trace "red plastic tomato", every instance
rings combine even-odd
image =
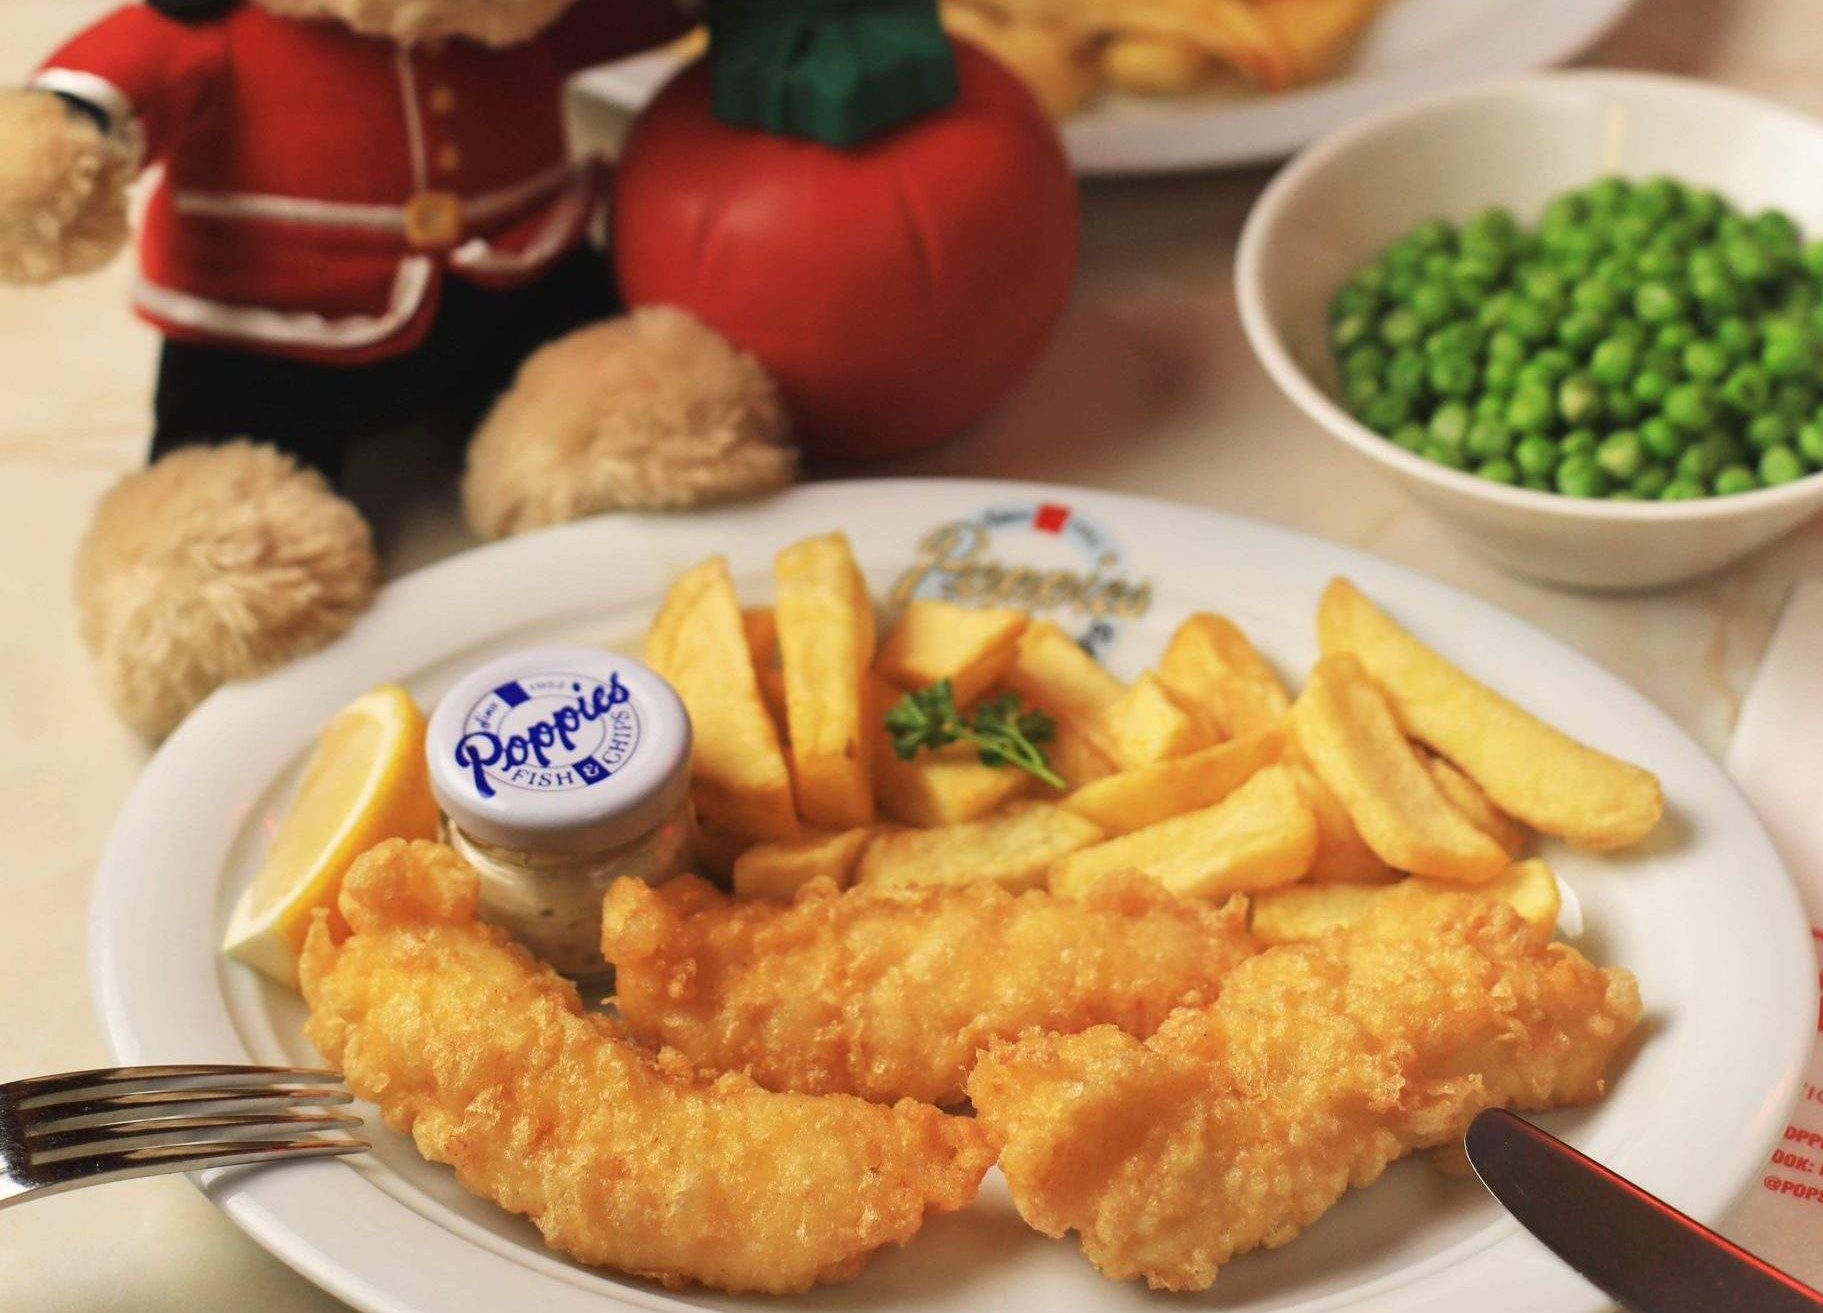
[[[960,100],[851,150],[719,123],[712,113],[710,69],[700,62],[677,77],[635,124],[618,167],[611,243],[623,293],[631,305],[664,304],[682,307],[765,363],[782,388],[808,455],[823,459],[875,459],[938,443],[983,416],[1018,382],[1040,353],[1070,294],[1080,238],[1075,183],[1053,126],[1016,78],[972,47],[957,45]]]

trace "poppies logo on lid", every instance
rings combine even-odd
[[[483,799],[493,799],[500,787],[543,793],[585,789],[611,778],[630,760],[640,741],[641,724],[630,693],[615,671],[606,679],[566,673],[544,673],[505,682],[488,691],[468,710],[453,754],[456,766],[467,773],[476,793]]]

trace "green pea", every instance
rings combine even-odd
[[[1557,400],[1559,413],[1567,424],[1578,425],[1589,423],[1600,417],[1604,411],[1604,396],[1600,387],[1586,375],[1574,375],[1564,380],[1558,390]]]
[[[1534,301],[1522,300],[1515,303],[1507,319],[1507,328],[1525,344],[1536,344],[1545,340],[1552,332],[1552,314],[1548,308]]]
[[[1806,472],[1805,464],[1796,451],[1783,445],[1770,448],[1762,454],[1757,469],[1759,479],[1767,486],[1777,486],[1792,482],[1804,476]]]
[[[1632,380],[1630,391],[1635,399],[1646,405],[1653,405],[1661,402],[1673,385],[1672,380],[1656,369],[1647,368],[1641,370]]]
[[[1385,387],[1392,393],[1409,398],[1416,398],[1424,392],[1429,368],[1422,354],[1414,348],[1406,347],[1392,353],[1384,374]]]
[[[1425,444],[1418,454],[1426,459],[1453,469],[1466,471],[1468,467],[1466,454],[1458,448],[1449,447],[1434,441]]]
[[[1689,324],[1684,322],[1667,322],[1658,326],[1654,336],[1654,346],[1657,351],[1677,356],[1680,369],[1682,352],[1695,338],[1695,332]]]
[[[1530,490],[1547,493],[1554,493],[1554,484],[1551,474],[1521,474],[1521,485]]]
[[[1469,408],[1460,401],[1450,401],[1433,412],[1429,425],[1429,435],[1433,442],[1460,451],[1465,445],[1472,420]]]
[[[1490,393],[1501,395],[1509,393],[1517,384],[1520,367],[1512,362],[1501,360],[1490,360],[1482,371],[1482,384]]]
[[[1637,429],[1641,442],[1652,455],[1663,460],[1674,460],[1688,443],[1684,433],[1661,416],[1655,416],[1641,423]]]
[[[1622,308],[1624,298],[1611,282],[1596,277],[1582,279],[1571,289],[1570,298],[1572,306],[1578,311],[1603,317],[1610,318]]]
[[[1500,327],[1489,333],[1485,345],[1485,352],[1490,361],[1503,361],[1516,366],[1523,361],[1526,355],[1526,344],[1515,333]]]
[[[1379,347],[1371,343],[1364,343],[1355,347],[1343,356],[1342,369],[1345,378],[1363,375],[1378,377],[1384,373],[1387,361],[1386,353]]]
[[[1431,390],[1439,396],[1450,397],[1466,397],[1473,392],[1477,379],[1478,372],[1472,355],[1463,354],[1436,358],[1431,361],[1428,372],[1428,380]]]
[[[1713,421],[1713,411],[1707,390],[1695,383],[1683,383],[1672,388],[1663,399],[1663,415],[1675,426],[1687,432],[1697,432],[1709,428]]]
[[[1633,190],[1629,181],[1617,175],[1610,175],[1602,178],[1589,186],[1584,193],[1589,212],[1596,214],[1611,213],[1620,209],[1627,201]]]
[[[1804,425],[1798,429],[1796,441],[1797,449],[1814,469],[1823,469],[1823,422],[1812,422]]]
[[[1706,484],[1724,467],[1730,463],[1727,450],[1719,446],[1710,439],[1704,439],[1685,448],[1676,461],[1675,469],[1679,478],[1693,481],[1699,484]]]
[[[1423,425],[1409,421],[1395,427],[1388,435],[1389,439],[1397,445],[1409,451],[1419,452],[1428,440],[1428,433]]]
[[[1557,444],[1543,435],[1534,433],[1522,438],[1516,445],[1513,452],[1513,459],[1524,476],[1547,476],[1555,469],[1560,457]]]
[[[1423,334],[1424,323],[1411,308],[1402,305],[1394,308],[1381,317],[1378,324],[1379,338],[1388,345],[1396,347],[1410,345],[1417,342]]]
[[[1813,339],[1801,322],[1773,319],[1764,323],[1761,362],[1768,374],[1781,379],[1801,377],[1811,374],[1816,364],[1816,351]]]
[[[1759,345],[1759,333],[1749,321],[1739,316],[1729,316],[1718,321],[1714,326],[1713,335],[1715,342],[1737,360],[1745,359],[1757,353]]]
[[[1634,311],[1641,319],[1651,323],[1667,323],[1684,313],[1684,297],[1666,282],[1653,280],[1641,284],[1634,296]]]
[[[1692,379],[1715,380],[1727,373],[1730,363],[1728,353],[1713,341],[1697,340],[1686,346],[1683,352],[1683,363],[1686,374]]]
[[[1466,446],[1470,453],[1485,460],[1504,458],[1513,453],[1514,439],[1512,432],[1504,423],[1497,420],[1477,420],[1471,425],[1466,438]]]
[[[1643,469],[1631,479],[1629,486],[1634,493],[1643,499],[1656,499],[1671,481],[1671,474],[1664,466],[1652,465]]]
[[[1793,437],[1794,427],[1785,417],[1775,413],[1757,414],[1747,422],[1745,433],[1749,445],[1757,450],[1764,451],[1780,445],[1789,444]]]
[[[1794,423],[1801,423],[1811,416],[1817,406],[1818,394],[1814,386],[1799,380],[1786,380],[1776,385],[1771,404],[1771,409]]]
[[[1392,393],[1381,393],[1362,404],[1358,410],[1358,416],[1365,425],[1382,434],[1401,426],[1411,415],[1411,405],[1409,399]]]
[[[1603,412],[1608,419],[1618,424],[1629,425],[1636,423],[1645,413],[1645,407],[1625,388],[1611,388],[1604,392]]]
[[[1444,249],[1452,243],[1456,232],[1450,223],[1442,219],[1434,219],[1419,225],[1408,234],[1407,240],[1416,245],[1420,250],[1428,252]]]
[[[1624,385],[1631,379],[1638,361],[1638,351],[1635,345],[1627,340],[1610,336],[1597,344],[1591,354],[1588,367],[1589,374],[1599,382],[1612,386]]]
[[[1503,423],[1506,403],[1505,396],[1485,392],[1472,401],[1472,413],[1475,421],[1499,421]]]
[[[1577,311],[1566,316],[1558,323],[1556,338],[1565,348],[1577,353],[1591,349],[1606,330],[1606,319],[1602,316],[1587,312]]]
[[[1702,499],[1705,495],[1704,484],[1678,476],[1667,484],[1659,495],[1659,501],[1681,501]]]
[[[1559,444],[1560,458],[1580,457],[1585,456],[1593,458],[1598,449],[1600,439],[1594,431],[1589,429],[1577,429],[1566,434]]]
[[[1417,287],[1408,299],[1407,306],[1423,325],[1433,328],[1448,321],[1454,309],[1454,299],[1447,286],[1439,282],[1426,282]]]
[[[1604,496],[1612,486],[1606,472],[1590,456],[1566,456],[1555,472],[1555,486],[1560,493],[1571,497],[1592,498]]]
[[[1521,433],[1539,433],[1551,426],[1556,414],[1556,405],[1550,389],[1533,385],[1523,385],[1515,389],[1508,403],[1506,418],[1508,425],[1515,431]]]
[[[1482,462],[1474,471],[1477,476],[1488,481],[1509,485],[1517,483],[1519,476],[1517,468],[1512,461],[1504,458],[1498,458]]]
[[[1634,269],[1642,279],[1656,282],[1674,279],[1680,272],[1684,262],[1676,252],[1665,248],[1650,247],[1634,256]]]
[[[1706,229],[1710,229],[1728,208],[1726,202],[1715,191],[1705,188],[1689,188],[1685,191],[1683,209],[1688,219]]]
[[[1823,239],[1810,241],[1804,246],[1801,258],[1803,266],[1811,276],[1823,280]]]
[[[1735,465],[1724,468],[1716,473],[1711,485],[1715,494],[1719,496],[1735,495],[1756,490],[1759,486],[1759,481],[1753,471],[1743,466]]]
[[[1646,463],[1646,452],[1637,433],[1630,430],[1619,430],[1602,439],[1596,453],[1597,462],[1616,480],[1627,481],[1636,476]]]
[[[1737,367],[1723,383],[1720,391],[1723,402],[1733,409],[1744,414],[1753,414],[1763,409],[1772,399],[1772,385],[1764,370],[1750,362]]]
[[[1735,238],[1724,241],[1723,256],[1731,273],[1738,279],[1751,284],[1763,282],[1772,277],[1776,271],[1775,265],[1762,248],[1749,238]]]
[[[1448,323],[1428,334],[1423,344],[1426,354],[1435,357],[1461,355],[1473,356],[1479,351],[1481,344],[1481,332],[1473,323],[1459,320]]]

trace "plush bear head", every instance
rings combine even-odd
[[[413,44],[451,38],[467,39],[498,48],[525,43],[551,25],[575,0],[256,0],[268,10],[293,19],[340,21],[360,34]]]

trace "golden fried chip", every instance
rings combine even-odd
[[[1176,759],[1114,774],[1089,783],[1065,798],[1063,804],[1116,835],[1143,829],[1176,816],[1216,805],[1260,770],[1279,759],[1286,735],[1276,729],[1219,744]]]
[[[1417,874],[1473,883],[1494,879],[1508,864],[1508,855],[1446,800],[1416,750],[1405,739],[1384,697],[1352,655],[1338,654],[1320,660],[1290,714],[1297,740],[1320,779],[1343,803],[1368,846],[1391,866]]]
[[[905,691],[918,691],[943,680],[949,680],[957,708],[967,709],[1006,674],[1013,661],[1018,640],[1030,621],[1027,613],[1009,609],[971,609],[940,601],[916,600],[910,602],[882,645],[876,664],[876,672]]]
[[[1318,611],[1318,638],[1324,653],[1353,653],[1385,693],[1406,732],[1466,772],[1500,809],[1535,829],[1591,850],[1609,850],[1640,841],[1654,828],[1664,808],[1659,780],[1649,772],[1580,743],[1479,683],[1397,625],[1344,579],[1335,579],[1324,592]]]
[[[1216,899],[1293,882],[1305,875],[1317,843],[1315,823],[1288,772],[1278,766],[1265,766],[1219,804],[1166,820],[1064,857],[1050,869],[1049,885],[1053,892],[1077,897],[1114,872],[1134,869],[1182,896]]]
[[[1300,755],[1287,757],[1286,763],[1306,804],[1311,810],[1317,826],[1318,842],[1308,875],[1311,880],[1325,883],[1382,884],[1397,878],[1395,873],[1366,843],[1342,802],[1322,781],[1304,758]]]
[[[1062,120],[1083,107],[1100,89],[1100,76],[1090,53],[1091,40],[1088,35],[1051,23],[1002,18],[983,8],[961,3],[945,3],[941,10],[945,29],[980,47],[1014,73],[1052,117]]]
[[[1050,770],[1065,781],[1067,792],[1074,792],[1116,773],[1116,766],[1086,733],[1066,722],[1057,722],[1050,740],[1040,746]]]
[[[917,827],[930,828],[959,824],[986,817],[1026,791],[1033,778],[1012,765],[990,766],[981,762],[979,748],[962,741],[935,751],[921,751],[909,761],[901,760],[892,749],[890,735],[884,731],[883,715],[902,696],[897,688],[876,675],[873,679],[876,713],[873,740],[875,793],[879,810],[894,820]]]
[[[876,832],[870,827],[835,833],[803,832],[796,838],[750,847],[734,860],[732,871],[733,890],[738,897],[791,901],[800,889],[814,880],[825,879],[838,888],[846,887],[865,848]]]
[[[1105,37],[1141,36],[1179,40],[1205,49],[1217,59],[1235,68],[1264,90],[1278,90],[1292,83],[1294,69],[1280,39],[1247,0],[991,0],[991,7],[1005,16],[1071,27]]]
[[[791,782],[774,724],[761,698],[726,560],[716,556],[691,569],[675,583],[653,621],[645,645],[646,662],[675,688],[690,713],[694,731],[693,792],[701,819],[734,843],[783,838],[796,831]]]
[[[1026,702],[1096,738],[1095,725],[1102,714],[1119,699],[1125,687],[1055,623],[1041,619],[1030,624],[1017,643],[1015,659],[1006,676],[1005,684]]]
[[[776,668],[778,659],[776,614],[772,607],[749,607],[742,611],[742,623],[748,646],[757,671]]]
[[[1281,680],[1237,626],[1225,618],[1206,612],[1189,616],[1174,633],[1158,666],[1159,677],[1185,703],[1205,709],[1222,731],[1232,738],[1260,732],[1278,724],[1290,706],[1290,699]]]
[[[1272,34],[1291,70],[1292,80],[1301,83],[1317,80],[1332,72],[1348,54],[1380,6],[1383,0],[1252,0],[1257,13]]]
[[[777,633],[783,668],[791,761],[799,814],[813,828],[839,830],[868,826],[874,819],[866,678],[875,652],[875,617],[866,584],[844,535],[833,534],[805,540],[783,550],[775,560]]]
[[[1528,837],[1525,827],[1495,806],[1485,793],[1475,782],[1446,760],[1432,755],[1425,761],[1444,796],[1473,824],[1491,837],[1511,856],[1515,856],[1525,847]]]
[[[1179,702],[1155,674],[1147,671],[1096,718],[1093,736],[1110,750],[1117,765],[1128,771],[1185,755],[1211,745],[1220,737],[1208,716]]]
[[[1100,68],[1109,85],[1119,90],[1150,96],[1177,96],[1192,91],[1207,78],[1211,65],[1209,53],[1203,47],[1179,37],[1142,35],[1116,36],[1105,43],[1099,54]]]
[[[977,821],[933,829],[883,830],[867,848],[856,871],[855,882],[862,885],[961,885],[989,880],[1015,891],[1042,885],[1047,869],[1059,858],[1099,842],[1105,833],[1089,820],[1053,803],[1015,802],[1000,813]]]
[[[1340,927],[1354,924],[1376,908],[1395,925],[1421,913],[1427,899],[1449,899],[1466,891],[1459,883],[1412,877],[1390,885],[1303,884],[1264,891],[1252,896],[1250,928],[1262,942],[1275,945],[1311,940]],[[1551,937],[1561,906],[1561,893],[1555,875],[1544,861],[1533,859],[1512,864],[1499,877],[1466,892],[1509,903],[1542,939]]]

